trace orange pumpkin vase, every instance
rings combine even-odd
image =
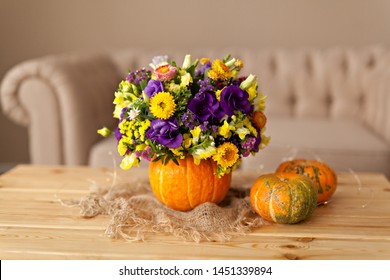
[[[316,160],[296,159],[294,160],[286,161],[280,164],[276,171],[277,172],[289,173],[305,175],[311,179],[317,184],[318,188],[318,193],[317,202],[320,204],[325,202],[329,200],[336,190],[337,186],[337,178],[336,174],[332,168],[328,165],[322,162]]]
[[[250,196],[250,201],[253,209],[264,219],[272,222],[286,224],[292,224],[297,223],[311,216],[316,207],[317,192],[317,188],[311,179],[299,174],[277,173],[268,174],[262,175],[256,179],[251,189]]]
[[[149,168],[149,174],[150,182],[153,192],[158,200],[172,209],[183,211],[188,211],[205,202],[211,202],[218,203],[222,201],[228,192],[231,182],[231,173],[226,174],[220,178],[215,174],[217,170],[217,163],[211,159],[201,160],[199,165],[195,165],[193,157],[190,156],[184,159],[178,159],[179,165],[177,165],[171,160],[165,166],[161,161],[151,162]]]

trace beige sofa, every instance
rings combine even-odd
[[[261,90],[268,96],[266,113],[268,117],[267,132],[272,138],[269,146],[254,157],[245,158],[241,168],[262,171],[274,170],[282,160],[292,157],[316,158],[325,161],[339,171],[365,171],[384,172],[390,179],[390,67],[389,50],[383,47],[374,46],[361,48],[335,48],[323,50],[311,49],[268,49],[250,50],[246,49],[167,51],[131,49],[95,54],[84,53],[56,55],[30,60],[17,65],[7,73],[1,84],[1,102],[4,113],[17,123],[28,127],[32,163],[77,165],[110,166],[119,161],[113,138],[102,139],[95,131],[103,126],[114,127],[116,122],[112,117],[114,92],[120,80],[125,77],[128,69],[134,70],[148,65],[154,55],[167,54],[180,63],[187,52],[196,57],[208,56],[215,59],[229,53],[244,60],[244,74],[254,73],[258,76]]]

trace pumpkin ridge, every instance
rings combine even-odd
[[[273,194],[275,190],[275,189],[274,187],[271,191],[269,203],[269,213],[271,217],[272,220],[276,222],[277,221],[275,216],[275,212],[273,206]]]
[[[212,176],[212,179],[211,186],[207,186],[207,187],[211,187],[213,188],[212,199],[211,201],[215,201],[216,199],[216,192],[218,191],[217,188],[216,184],[217,184],[215,177],[216,176]],[[211,161],[208,161],[209,166],[212,171],[213,173],[214,171],[214,166]]]
[[[164,203],[166,203],[166,200],[164,196],[163,183],[164,177],[163,175],[164,173],[162,169],[159,175],[159,180],[158,187],[160,188],[158,188],[160,195],[161,198]],[[164,168],[163,166],[162,168]]]
[[[191,189],[191,180],[189,180],[189,176],[188,167],[187,161],[182,161],[185,162],[185,174],[187,190],[187,193],[186,197],[191,208],[192,210],[194,207],[194,206],[192,202],[192,198],[190,198],[191,192],[190,187]]]
[[[290,186],[288,187],[289,193],[290,202],[293,206],[294,205],[294,201],[295,197],[293,197],[292,191],[292,187]],[[288,212],[289,210],[288,216],[290,220],[290,217],[293,217],[293,207],[288,207]]]
[[[305,180],[301,179],[303,180],[299,180],[299,184],[300,194],[305,198],[302,200],[306,202],[309,198],[310,201],[310,197],[309,193],[305,192],[304,190],[306,183],[305,185]],[[303,206],[303,208],[305,212],[302,216],[307,217],[309,213],[310,209],[310,208],[307,202]],[[311,194],[311,189],[309,191]]]
[[[258,212],[260,211],[258,207],[258,203],[257,202],[258,198],[259,188],[258,189],[257,187],[256,192],[254,196],[254,201],[255,211]]]
[[[315,196],[316,198],[318,193],[318,192],[319,191],[315,192],[315,188],[313,187],[308,189],[310,189],[310,193],[306,193],[306,196],[308,196],[308,199],[305,201],[310,201],[311,198],[314,200],[315,200],[315,204],[314,202],[313,205],[315,205],[316,205],[317,201],[317,199],[314,199],[313,199],[314,197]],[[313,210],[312,207],[309,206],[312,205],[312,204],[308,203],[307,202],[306,208],[307,206],[307,215],[306,213],[307,217]],[[312,193],[314,192],[315,194],[313,197],[312,195],[309,195]],[[302,182],[304,186],[306,186],[305,182]],[[315,209],[315,206],[314,207]]]

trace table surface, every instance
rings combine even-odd
[[[384,175],[373,173],[338,173],[338,188],[329,204],[318,206],[312,217],[299,224],[291,225],[267,224],[255,229],[247,234],[238,236],[226,242],[205,242],[197,243],[181,240],[167,234],[153,234],[144,242],[130,242],[120,239],[111,239],[103,234],[110,218],[103,215],[88,219],[80,217],[78,207],[67,207],[61,204],[59,199],[77,199],[90,192],[91,180],[101,184],[107,183],[111,169],[78,167],[18,165],[8,172],[0,176],[0,259],[228,259],[386,259],[390,259],[390,184]],[[233,180],[246,178],[249,187],[258,174],[236,171],[233,176]],[[142,169],[132,169],[124,176],[140,176],[144,178],[148,174]]]

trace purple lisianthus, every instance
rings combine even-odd
[[[150,139],[169,148],[177,148],[181,145],[183,138],[179,131],[179,127],[178,123],[176,119],[171,118],[167,120],[156,119],[151,122],[150,127],[146,133],[146,136]]]
[[[155,80],[151,79],[148,83],[144,90],[148,97],[150,98],[152,97],[159,92],[165,91],[164,90],[164,88],[160,80]]]
[[[236,111],[240,111],[244,113],[244,114],[248,114],[251,110],[251,106],[249,100],[248,101],[249,96],[247,92],[243,90],[239,87],[234,85],[231,85],[224,88],[221,93],[220,103],[223,110],[229,117],[233,115],[235,110]]]
[[[208,120],[220,120],[224,116],[224,112],[223,112],[217,99],[214,92],[207,91],[209,92],[197,93],[194,98],[190,99],[187,107],[196,117],[199,121],[204,122]]]

